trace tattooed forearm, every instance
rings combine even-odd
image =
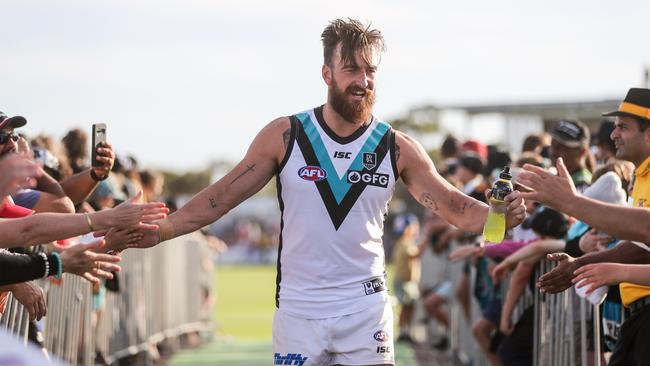
[[[461,202],[457,200],[453,197],[450,198],[449,206],[452,210],[461,214],[465,214],[465,211],[468,210],[477,205],[477,202]]]
[[[427,192],[425,192],[421,195],[420,199],[420,203],[424,206],[432,210],[437,211],[439,210],[437,203],[433,198],[431,194]]]
[[[283,140],[285,149],[288,148],[289,143],[291,139],[291,128],[288,128],[283,134]]]
[[[233,180],[230,184],[232,184],[234,183],[243,176],[248,173],[252,171],[253,172],[255,171],[254,167],[255,169],[256,164],[252,164],[254,165],[246,165],[247,169]]]
[[[209,198],[209,201],[212,208],[216,208],[218,206],[216,200],[213,198]]]
[[[397,162],[399,160],[400,154],[400,148],[399,144],[396,143],[395,146],[395,161]]]

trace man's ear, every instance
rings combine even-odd
[[[331,86],[332,78],[332,71],[331,69],[327,64],[323,64],[322,69],[322,75],[323,79],[328,86]]]

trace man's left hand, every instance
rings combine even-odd
[[[114,164],[115,156],[113,149],[111,144],[103,142],[98,145],[97,150],[97,154],[96,159],[100,165],[98,166],[93,166],[91,168],[98,177],[104,177],[108,175],[112,169]]]

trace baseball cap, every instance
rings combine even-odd
[[[571,148],[575,148],[588,145],[590,138],[590,133],[588,128],[580,121],[564,120],[560,120],[553,128],[550,133],[552,137],[563,145]]]
[[[461,150],[464,151],[472,151],[476,153],[481,156],[481,158],[486,159],[487,159],[488,153],[488,149],[486,145],[476,140],[470,140],[472,139],[465,141],[461,146]]]
[[[539,234],[559,239],[565,236],[569,228],[569,223],[567,217],[562,213],[544,206],[540,206],[535,212],[522,223],[522,228],[527,229],[531,229]]]
[[[24,126],[27,122],[25,118],[21,116],[17,116],[9,117],[3,112],[0,111],[0,131],[1,129],[10,128],[18,128]]]
[[[612,120],[606,119],[602,119],[599,128],[597,132],[593,137],[594,142],[597,144],[601,143],[614,145],[610,137],[611,134],[615,128],[615,124]]]
[[[11,219],[15,218],[19,218],[32,215],[35,211],[16,205],[12,200],[6,199],[1,203],[4,203],[0,209],[0,218]]]
[[[650,121],[650,89],[638,88],[630,88],[623,102],[619,106],[618,110],[612,112],[604,113],[603,116],[630,116],[643,119],[643,120]]]

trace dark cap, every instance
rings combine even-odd
[[[531,229],[540,235],[546,236],[559,239],[563,238],[566,234],[569,227],[569,223],[566,215],[557,211],[541,205],[535,212],[522,223],[522,227],[526,229]]]
[[[584,146],[588,146],[590,138],[590,133],[587,127],[582,122],[567,120],[560,120],[553,128],[550,133],[553,139],[570,148],[576,148]]]
[[[603,116],[629,116],[645,120],[650,121],[650,89],[638,88],[630,88],[623,102],[619,106],[618,110],[612,112],[604,113]]]
[[[608,144],[615,145],[611,139],[611,134],[615,128],[615,123],[608,119],[602,119],[598,131],[593,137],[594,142],[597,144]]]
[[[4,113],[0,111],[0,131],[1,129],[10,128],[18,128],[24,126],[27,122],[25,118],[21,116],[17,116],[9,117]]]
[[[484,168],[484,164],[483,160],[479,154],[472,152],[464,152],[458,159],[458,164],[463,167],[467,169],[475,174],[481,174]]]

